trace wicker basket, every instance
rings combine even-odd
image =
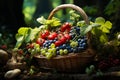
[[[38,63],[40,67],[49,68],[54,69],[60,72],[80,72],[84,70],[85,69],[85,65],[86,67],[92,60],[93,62],[94,57],[93,59],[95,53],[91,47],[90,44],[90,33],[87,34],[88,41],[87,39],[88,43],[88,49],[85,50],[85,51],[78,53],[73,54],[75,53],[69,53],[68,55],[62,56],[58,55],[58,56],[51,58],[53,59],[48,60],[46,57],[42,56],[38,55],[40,56],[35,56],[34,58]],[[71,8],[78,11],[82,16],[86,23],[87,24],[89,24],[89,21],[87,16],[85,12],[79,7],[75,5],[71,4],[63,4],[59,6],[58,6],[54,9],[53,9],[48,18],[49,19],[51,19],[56,12],[61,9],[66,8]]]

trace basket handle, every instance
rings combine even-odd
[[[81,15],[85,21],[85,23],[89,25],[90,23],[88,19],[88,17],[82,8],[79,7],[73,4],[64,4],[60,5],[53,9],[49,15],[48,19],[50,20],[52,18],[55,13],[61,9],[66,8],[71,8],[78,11]]]

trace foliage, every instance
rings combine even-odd
[[[110,0],[110,1],[106,7],[105,10],[105,14],[109,15],[114,14],[117,12],[119,12],[120,4],[119,6],[120,2],[119,0]]]
[[[96,74],[98,76],[103,76],[103,74],[101,70],[99,68],[97,71],[94,65],[90,65],[90,66],[86,68],[85,72],[89,75]]]
[[[44,24],[39,27],[33,28],[27,27],[23,27],[19,28],[17,35],[16,33],[16,38],[17,42],[15,48],[17,48],[17,49],[24,43],[28,43],[34,41],[39,34],[41,32],[43,32],[41,31],[49,28],[47,27],[53,27],[60,26],[61,25],[60,20],[56,18],[52,18],[51,20],[47,20],[43,17],[41,17],[36,20],[41,23],[42,24]]]
[[[25,19],[26,24],[30,24],[30,23],[33,18],[34,13],[36,9],[36,6],[35,6],[37,2],[37,0],[24,0],[23,7],[24,21]]]

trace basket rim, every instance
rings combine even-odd
[[[56,59],[60,59],[73,58],[78,58],[76,57],[80,58],[85,57],[87,58],[96,56],[95,55],[95,53],[92,49],[88,49],[86,50],[82,51],[84,52],[76,53],[70,53],[66,55],[58,55],[51,58],[50,60]],[[41,55],[35,55],[34,58],[43,59],[47,59],[48,60],[45,56]]]

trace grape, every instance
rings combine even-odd
[[[53,56],[53,54],[49,52],[46,53],[46,58],[49,59],[51,59]]]
[[[69,50],[65,49],[63,50],[64,54],[67,54],[69,52],[67,51]]]
[[[60,55],[64,55],[62,54],[64,53],[62,49],[60,49],[59,52]]]
[[[40,48],[35,48],[36,52],[39,53],[40,52]]]
[[[48,49],[48,52],[51,53],[53,52],[52,49]]]
[[[41,53],[42,55],[46,55],[46,50],[45,49],[41,49]]]
[[[56,48],[52,48],[52,52],[55,57],[56,54]]]
[[[55,44],[53,42],[50,46],[50,48],[55,48]]]
[[[32,48],[31,50],[29,47],[28,52],[31,53]]]
[[[78,46],[78,42],[76,41],[71,41],[70,46],[73,47],[77,47]]]
[[[31,53],[33,56],[36,52],[36,50],[34,49],[33,50],[32,48]]]

